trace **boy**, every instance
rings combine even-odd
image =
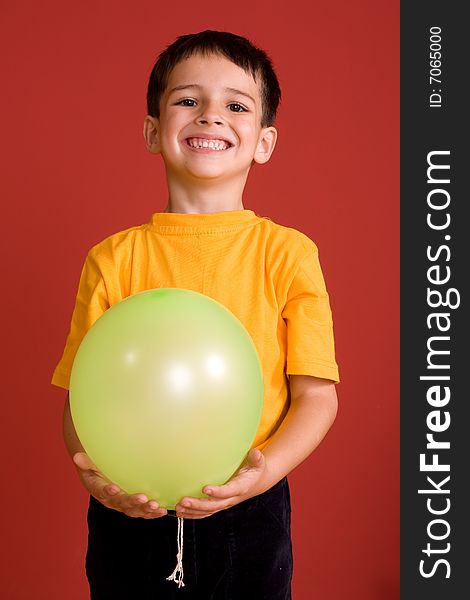
[[[165,578],[173,571],[176,552],[176,520],[150,498],[140,494],[128,495],[103,476],[89,460],[74,431],[67,397],[64,413],[64,438],[80,479],[91,495],[88,515],[89,535],[86,566],[92,599],[124,598],[131,599],[172,598],[284,600],[291,598],[292,555],[290,533],[290,502],[286,476],[317,447],[335,419],[337,404],[335,385],[339,380],[334,354],[331,313],[314,242],[299,231],[282,226],[243,208],[242,193],[252,164],[266,164],[274,149],[278,133],[273,125],[280,97],[280,87],[268,56],[244,38],[226,32],[208,31],[178,37],[160,56],[150,75],[147,97],[148,113],[144,123],[144,139],[149,152],[163,156],[169,193],[165,212],[153,214],[150,223],[115,234],[91,248],[84,265],[65,351],[51,382],[68,389],[70,371],[78,345],[89,327],[107,308],[131,294],[156,287],[180,287],[206,294],[228,307],[243,323],[253,338],[264,370],[265,400],[261,424],[252,448],[239,472],[223,486],[204,486],[205,499],[182,498],[176,507],[176,516],[184,518],[184,584],[181,589]]]

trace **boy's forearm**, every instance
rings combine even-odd
[[[290,472],[311,454],[314,449],[319,445],[335,420],[337,409],[337,400],[335,388],[333,384],[323,390],[310,394],[306,394],[293,398],[288,412],[283,422],[263,451],[266,461],[266,469],[262,483],[262,491],[267,490]]]
[[[75,453],[85,451],[77,435],[72,419],[70,409],[69,398],[69,394],[67,393],[66,401],[65,403],[63,415],[63,435],[65,444],[69,453],[72,458]]]

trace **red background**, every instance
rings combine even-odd
[[[82,263],[89,247],[113,232],[148,221],[150,214],[167,206],[162,161],[146,152],[142,136],[147,78],[158,52],[178,35],[208,28],[229,30],[246,36],[271,54],[283,88],[278,144],[270,164],[252,169],[245,197],[244,207],[305,232],[317,243],[332,305],[341,382],[337,389],[341,405],[336,422],[318,450],[291,475],[295,563],[294,600],[390,600],[399,598],[399,394],[398,389],[399,208],[399,3],[370,0],[318,2],[294,0],[284,3],[241,0],[231,3],[83,1],[17,1],[1,5],[2,123],[1,127],[3,284],[2,315],[2,505],[1,597],[10,600],[83,600],[89,596],[84,571],[87,495],[79,484],[61,439],[61,416],[65,392],[49,384],[52,371],[61,354],[68,328]]]

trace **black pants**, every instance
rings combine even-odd
[[[88,514],[89,531],[86,570],[91,592],[91,600],[264,600],[291,600],[292,554],[290,531],[290,499],[287,479],[285,478],[266,492],[204,519],[185,519],[183,562],[185,587],[178,588],[175,582],[166,580],[176,565],[177,543],[177,519],[169,515],[156,519],[133,518],[104,506],[91,496]]]

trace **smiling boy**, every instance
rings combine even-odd
[[[103,477],[84,452],[73,426],[67,394],[64,415],[64,439],[82,482],[90,494],[89,535],[86,566],[92,599],[118,598],[291,599],[292,553],[290,534],[290,501],[286,476],[318,446],[335,419],[337,404],[335,385],[339,380],[335,358],[330,306],[314,243],[301,232],[279,225],[243,207],[243,192],[251,166],[268,162],[276,145],[277,131],[273,126],[281,91],[268,56],[244,38],[227,32],[206,31],[180,37],[160,55],[149,79],[144,135],[147,150],[163,157],[168,187],[168,202],[164,212],[154,213],[149,223],[110,236],[91,249],[84,264],[67,344],[51,382],[67,389],[74,356],[87,330],[107,308],[131,294],[156,287],[180,287],[204,293],[225,305],[239,318],[253,338],[263,367],[265,398],[261,423],[253,447],[240,471],[225,485],[203,487],[206,498],[182,498],[176,507],[176,515],[184,518],[184,589],[165,579],[173,569],[176,551],[176,520],[154,501],[141,494],[128,495]]]
[[[198,213],[243,209],[242,196],[247,177],[253,162],[263,163],[268,161],[275,146],[277,134],[275,127],[262,127],[263,109],[259,87],[255,80],[241,68],[223,56],[215,54],[204,55],[196,53],[175,66],[169,75],[167,86],[161,98],[159,108],[159,118],[147,116],[144,125],[144,135],[150,152],[161,153],[164,160],[169,191],[169,205],[166,211]]]

